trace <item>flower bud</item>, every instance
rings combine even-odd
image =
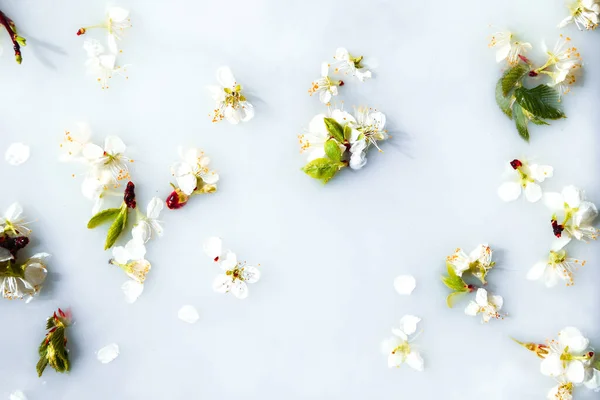
[[[134,186],[133,182],[129,181],[127,184],[124,195],[124,201],[126,204],[128,208],[130,208],[135,209],[136,205],[135,194],[134,188],[135,190],[135,184]]]
[[[166,204],[169,209],[178,209],[184,206],[189,201],[189,196],[184,193],[177,187],[166,199]]]

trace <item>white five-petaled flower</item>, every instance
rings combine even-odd
[[[157,197],[152,198],[147,207],[146,215],[141,217],[132,230],[132,237],[137,239],[143,243],[147,242],[153,237],[153,232],[158,236],[162,236],[163,232],[163,228],[158,220],[160,213],[164,207],[164,202]],[[138,210],[137,206],[135,210]]]
[[[324,119],[328,117],[333,119],[343,126],[348,125],[352,126],[356,121],[354,117],[349,113],[339,109],[335,109],[330,111],[328,116],[324,114],[319,114],[312,118],[309,124],[308,131],[304,134],[298,136],[301,148],[301,152],[307,152],[307,161],[309,162],[315,159],[325,157],[326,153],[324,148],[325,144],[330,138],[330,134],[327,129]],[[342,154],[346,151],[346,147],[340,144],[340,149]]]
[[[349,165],[354,170],[360,169],[367,163],[366,152],[371,145],[375,146],[381,153],[382,151],[377,144],[377,141],[389,139],[389,135],[385,129],[386,116],[381,112],[364,107],[361,107],[356,110],[356,120],[349,122],[353,129],[350,141],[351,145],[350,150],[351,155]]]
[[[85,65],[89,74],[97,77],[97,80],[103,89],[109,88],[108,81],[115,73],[121,75],[125,73],[125,68],[116,66],[116,55],[114,54],[105,52],[105,48],[97,40],[89,39],[84,41],[83,47],[86,51],[88,58]]]
[[[29,224],[24,220],[23,213],[23,208],[17,201],[8,207],[4,213],[0,218],[0,230],[4,232],[9,232],[15,235],[23,235],[28,236],[32,231],[25,225]]]
[[[563,249],[559,249],[555,250],[551,250],[547,260],[536,263],[529,271],[527,275],[527,279],[532,280],[543,280],[547,288],[553,287],[561,280],[565,282],[567,286],[572,286],[574,283],[573,272],[580,266],[585,265],[586,261],[567,257],[567,252]],[[563,243],[557,243],[560,245]]]
[[[151,268],[151,264],[145,259],[146,249],[144,243],[138,238],[133,238],[124,246],[120,246],[114,247],[112,251],[114,257],[110,261],[111,264],[118,266],[123,269],[130,278],[142,284],[145,282],[146,276]]]
[[[327,62],[323,62],[321,66],[321,78],[318,79],[312,82],[311,88],[308,91],[311,96],[316,93],[319,93],[319,98],[321,102],[326,104],[330,102],[331,98],[338,95],[338,86],[343,85],[343,81],[336,81],[332,80],[329,76],[329,65]]]
[[[541,187],[537,182],[543,182],[545,179],[553,176],[553,166],[533,164],[529,165],[526,161],[515,159],[509,162],[508,172],[514,179],[508,182],[503,183],[498,189],[498,194],[501,199],[505,201],[515,201],[520,195],[523,190],[528,201],[532,202],[536,202],[540,200],[542,196],[542,191]]]
[[[571,185],[564,188],[561,193],[550,192],[545,194],[544,199],[545,203],[551,210],[555,211],[551,221],[554,234],[559,239],[565,244],[573,237],[578,240],[587,241],[587,239],[596,240],[599,231],[591,225],[598,214],[598,210],[594,204],[585,200],[585,194],[582,190]],[[562,219],[562,222],[558,222]]]
[[[221,293],[231,292],[236,298],[243,299],[248,296],[248,288],[247,283],[256,283],[260,278],[260,272],[257,268],[247,265],[243,262],[238,262],[236,254],[228,250],[224,251],[222,245],[222,240],[217,237],[210,237],[204,244],[204,251],[214,262],[218,263],[224,272],[216,277],[213,283],[213,287],[214,291]]]
[[[558,333],[558,340],[550,340],[548,343],[548,353],[541,362],[540,369],[542,374],[553,377],[557,379],[564,379],[568,382],[578,385],[594,378],[593,367],[592,369],[591,364],[594,354],[589,347],[589,340],[583,336],[577,328],[571,327],[566,327]]]
[[[219,175],[215,171],[208,168],[211,159],[204,154],[204,152],[197,148],[190,148],[185,150],[180,147],[179,152],[182,161],[176,162],[171,168],[172,173],[175,178],[180,189],[187,195],[192,194],[196,189],[201,188],[203,184],[215,186],[219,179]]]
[[[422,319],[412,315],[406,315],[401,318],[399,327],[392,329],[393,336],[383,341],[381,345],[382,352],[387,356],[388,368],[400,367],[404,362],[417,371],[424,371],[424,361],[420,355],[411,344],[416,337],[410,337],[417,331],[417,325]]]
[[[487,290],[482,288],[479,288],[476,293],[476,300],[469,303],[465,309],[465,314],[472,316],[476,316],[478,314],[482,314],[482,322],[486,323],[492,319],[500,319],[503,317],[499,312],[503,305],[503,298],[498,295],[493,295],[489,296]]]
[[[547,49],[544,42],[542,47],[548,56],[546,63],[540,68],[536,70],[549,76],[551,80],[549,85],[558,89],[561,94],[565,94],[569,92],[572,85],[576,83],[577,79],[577,75],[582,66],[581,56],[577,48],[572,46],[570,38],[561,35],[552,51]],[[555,67],[552,69],[548,68]]]
[[[480,244],[472,251],[467,255],[461,248],[457,248],[454,253],[446,258],[447,264],[450,265],[458,276],[462,276],[464,272],[469,271],[484,283],[486,283],[485,278],[488,272],[492,269],[495,264],[492,260],[493,250],[486,244]]]
[[[355,76],[362,82],[372,77],[372,73],[364,67],[363,62],[363,56],[355,57],[349,54],[348,50],[344,48],[338,48],[334,57],[336,61],[332,66],[334,68],[334,72],[338,72]]]
[[[220,86],[210,86],[207,88],[211,91],[216,104],[213,114],[212,122],[219,122],[224,118],[232,124],[237,124],[241,121],[246,122],[250,120],[254,117],[254,108],[242,93],[242,86],[238,84],[230,68],[226,66],[218,68],[216,76]]]
[[[117,40],[122,40],[122,34],[125,29],[131,28],[131,21],[129,17],[129,11],[120,7],[110,7],[107,12],[107,20],[106,24],[108,31],[107,43],[110,51],[115,54],[119,52]]]
[[[593,30],[597,28],[599,22],[600,10],[600,0],[576,0],[567,5],[571,14],[559,23],[558,27],[561,28],[571,23],[575,23],[579,30]]]
[[[103,181],[107,173],[110,176],[111,182],[118,186],[119,182],[130,178],[128,164],[133,161],[124,155],[126,148],[125,144],[118,136],[107,136],[104,143],[104,148],[98,145],[91,143],[86,144],[83,148],[82,152],[83,156],[87,159],[91,166],[91,175],[96,177],[98,181]]]
[[[501,62],[506,59],[509,65],[515,65],[519,63],[519,57],[532,48],[531,43],[517,41],[515,35],[510,32],[496,32],[489,43],[489,47],[496,47],[496,61]]]
[[[30,257],[22,266],[13,266],[10,274],[4,275],[0,274],[0,294],[3,298],[10,299],[25,299],[28,303],[34,296],[38,295],[45,280],[47,275],[47,270],[46,261],[51,255],[47,253],[38,253]],[[2,261],[7,261],[11,259],[3,259]]]

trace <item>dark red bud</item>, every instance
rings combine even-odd
[[[345,83],[341,80],[340,79],[339,84],[340,88],[342,85],[343,87]]]
[[[77,35],[79,36],[86,33],[86,29],[85,28],[81,28],[77,31]]]
[[[166,204],[169,209],[178,209],[182,207],[186,204],[189,199],[189,196],[184,193],[179,190],[181,189],[176,189],[167,197],[166,202]]]
[[[522,166],[522,162],[520,160],[516,159],[515,159],[510,162],[511,167],[516,170],[517,169]]]
[[[558,224],[557,221],[558,220],[552,219],[551,222],[553,230],[554,235],[558,238],[561,238],[562,232],[564,229],[563,225]]]
[[[532,70],[532,72],[531,70],[528,74],[529,77],[534,77],[538,76],[538,73],[537,72]]]
[[[135,184],[134,186],[133,182],[129,181],[127,184],[124,195],[124,201],[126,204],[128,208],[130,208],[135,209],[136,205],[135,194],[134,188],[135,190]]]

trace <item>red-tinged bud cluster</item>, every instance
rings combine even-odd
[[[516,159],[515,159],[510,162],[511,167],[516,170],[517,169],[522,166],[522,162],[520,160]]]
[[[562,233],[564,229],[564,226],[559,224],[558,223],[556,219],[552,219],[551,222],[553,230],[554,235],[558,238],[561,238]]]
[[[15,259],[18,251],[26,247],[29,243],[29,238],[25,236],[11,237],[5,235],[0,237],[0,247],[4,248],[10,252]]]
[[[166,200],[166,204],[169,209],[178,209],[184,206],[189,201],[189,196],[184,193],[179,189],[177,188],[168,196]]]
[[[136,209],[135,190],[135,185],[130,180],[127,184],[124,194],[124,201],[128,208]]]
[[[77,36],[78,36],[82,35],[86,33],[86,29],[84,28],[80,28],[77,32]]]

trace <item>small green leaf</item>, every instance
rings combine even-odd
[[[87,229],[92,229],[115,218],[119,213],[121,209],[119,208],[111,208],[99,212],[91,218],[87,225]]]
[[[336,162],[340,162],[341,161],[342,153],[338,143],[334,140],[329,139],[331,140],[326,141],[324,147],[327,157]]]
[[[468,291],[468,286],[461,277],[457,275],[452,265],[447,262],[447,268],[448,276],[442,276],[442,280],[445,285],[450,289],[456,292],[464,292]]]
[[[303,167],[302,170],[308,175],[316,179],[320,180],[324,183],[327,183],[344,165],[344,164],[331,160],[328,158],[319,158],[314,160],[313,160]]]
[[[545,84],[542,84],[532,89],[527,89],[522,87],[515,89],[515,97],[518,104],[534,116],[538,118],[555,120],[556,119],[565,118],[565,114],[560,109],[560,96],[559,92]]]
[[[448,307],[451,308],[453,307],[454,301],[457,296],[463,295],[467,292],[453,292],[447,296],[446,301]]]
[[[352,133],[352,129],[349,125],[345,125],[343,129],[344,135],[344,139],[349,141],[351,139]]]
[[[514,67],[513,67],[506,71],[501,79],[502,96],[507,97],[509,94],[521,80],[525,74],[529,72],[529,68],[522,64],[520,64]]]
[[[549,123],[539,118],[534,116],[530,116],[530,121],[536,125],[550,125]]]
[[[496,101],[499,107],[505,115],[512,119],[512,113],[511,109],[512,95],[508,98],[502,95],[502,78],[497,83],[496,87],[495,94]]]
[[[525,141],[529,141],[530,137],[527,124],[529,120],[525,114],[524,110],[519,104],[515,104],[513,108],[513,114],[516,126],[519,134]]]
[[[327,129],[330,135],[334,138],[340,142],[343,142],[344,138],[344,130],[343,128],[335,119],[331,118],[324,118],[324,121]]]
[[[107,236],[105,243],[104,249],[106,250],[113,246],[116,241],[125,228],[127,224],[128,211],[128,207],[126,205],[121,207],[120,211],[116,218],[113,222],[108,231]]]

